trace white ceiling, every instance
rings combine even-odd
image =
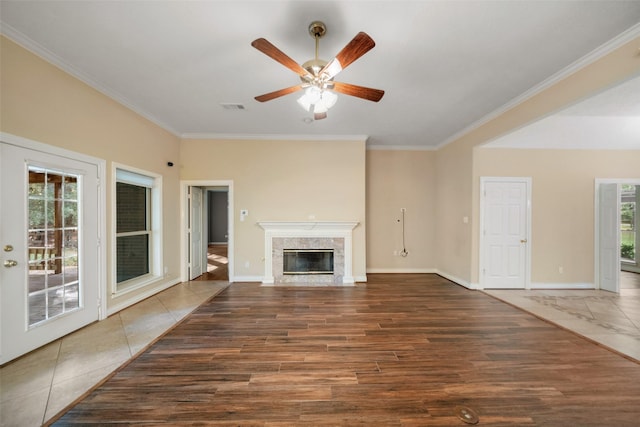
[[[284,138],[306,136],[368,136],[371,146],[430,148],[441,146],[466,129],[519,100],[551,78],[612,41],[640,35],[640,0],[537,1],[283,1],[0,1],[0,25],[3,33],[179,136],[276,136]],[[339,74],[335,80],[386,90],[384,98],[377,104],[342,94],[326,120],[304,123],[308,114],[297,105],[295,93],[263,104],[252,97],[296,84],[300,80],[294,73],[250,46],[250,42],[263,36],[300,64],[314,56],[314,42],[306,29],[313,20],[325,21],[328,34],[320,41],[320,57],[329,60],[359,31],[366,31],[376,42],[376,47]],[[223,110],[221,103],[241,103],[245,110]]]

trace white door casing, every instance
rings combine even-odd
[[[183,230],[180,241],[181,253],[181,280],[185,281],[189,281],[189,248],[190,244],[189,237],[189,220],[190,216],[189,189],[194,186],[203,187],[228,187],[228,193],[228,265],[229,282],[234,282],[235,278],[235,272],[234,267],[235,263],[234,250],[234,203],[233,180],[186,180],[181,182],[180,186],[181,196],[181,229]]]
[[[600,183],[596,188],[598,206],[596,210],[597,214],[597,236],[598,242],[596,245],[597,249],[596,257],[598,289],[619,293],[620,248],[620,186],[616,183]]]
[[[531,178],[481,177],[480,206],[480,287],[484,289],[494,288],[511,289],[528,289],[530,285],[530,254]]]
[[[104,291],[102,251],[99,237],[104,224],[99,208],[103,194],[99,186],[99,177],[104,169],[104,163],[72,159],[68,151],[57,149],[33,149],[48,146],[3,134],[2,139],[11,143],[0,142],[0,237],[2,264],[0,273],[0,363],[5,363],[13,359],[101,318],[100,297]],[[29,194],[29,170],[44,177],[62,179],[77,183],[77,197],[63,202],[77,205],[77,224],[70,225],[67,216],[58,224],[47,224],[44,231],[34,231],[30,222],[29,210],[35,196]],[[49,262],[32,262],[29,269],[29,259],[34,256],[34,249],[52,251],[39,242],[37,249],[29,239],[37,235],[74,237],[60,242],[59,253],[44,255],[58,258]],[[60,195],[51,193],[49,201],[44,203],[51,209],[64,204],[56,201]],[[36,270],[37,265],[44,266],[41,271]],[[66,155],[56,155],[56,151]],[[44,315],[36,310],[44,310]]]

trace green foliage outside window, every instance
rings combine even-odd
[[[621,246],[621,258],[626,259],[632,260],[635,259],[635,249],[634,244],[627,244],[623,243]]]

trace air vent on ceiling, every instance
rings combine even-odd
[[[242,104],[236,103],[221,103],[220,105],[224,108],[222,109],[231,110],[244,110],[245,108],[246,107]]]

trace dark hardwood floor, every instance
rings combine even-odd
[[[196,278],[195,280],[202,281],[214,281],[218,280],[225,281],[229,281],[228,270],[228,246],[225,244],[210,244],[208,247],[208,252],[207,259],[208,263],[207,268],[207,272]]]
[[[264,287],[254,283],[236,283],[199,308],[165,336],[58,418],[54,425],[128,424],[169,425],[281,426],[290,425],[329,426],[344,425],[388,426],[467,425],[458,418],[457,407],[464,405],[477,413],[482,426],[638,426],[640,421],[640,365],[580,337],[479,292],[464,289],[435,275],[369,275],[369,283],[352,287]]]

